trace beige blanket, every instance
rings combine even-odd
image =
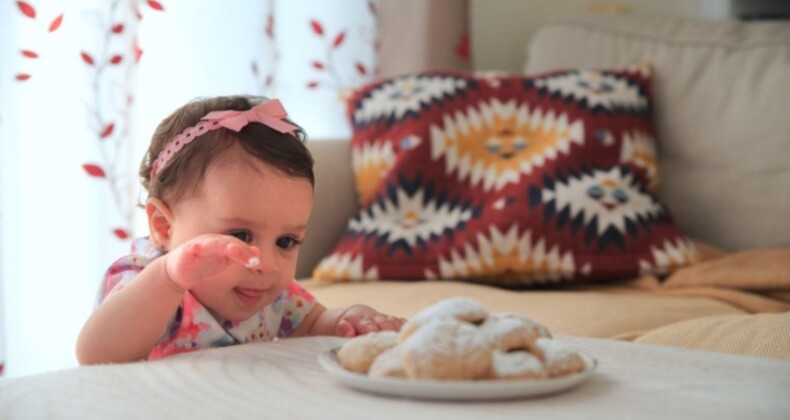
[[[406,317],[443,298],[462,295],[473,297],[487,305],[491,311],[520,313],[543,321],[554,333],[617,339],[733,353],[790,359],[790,249],[708,255],[707,261],[677,271],[663,282],[651,275],[618,284],[574,286],[556,290],[508,290],[484,285],[446,281],[342,283],[321,283],[311,280],[302,283],[325,305],[330,307],[361,303],[370,305],[384,312]]]

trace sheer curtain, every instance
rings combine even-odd
[[[280,98],[294,120],[304,126],[311,141],[349,136],[342,99],[343,90],[373,80],[377,75],[437,68],[463,68],[468,62],[468,39],[463,21],[440,46],[413,38],[399,44],[399,35],[410,31],[399,13],[434,17],[412,22],[422,34],[437,19],[465,19],[466,1],[330,0],[242,0],[231,2],[211,0],[77,0],[69,2],[26,0],[0,3],[1,62],[0,69],[0,367],[5,362],[5,376],[17,376],[75,366],[74,347],[80,327],[92,310],[100,280],[108,264],[128,251],[129,238],[147,233],[141,213],[135,206],[141,197],[135,172],[154,128],[162,118],[187,101],[204,95],[257,94]],[[380,68],[379,51],[385,49],[402,54],[397,67]],[[453,5],[464,12],[437,15],[437,5]],[[449,61],[424,60],[441,50],[451,51]]]

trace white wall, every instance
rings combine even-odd
[[[2,240],[2,230],[9,215],[5,212],[4,200],[7,200],[6,187],[6,181],[8,174],[0,167],[0,366],[6,362],[6,335],[4,318],[7,308],[4,297],[3,270],[4,264],[3,252],[4,248],[12,245]],[[14,6],[10,1],[0,5],[0,36],[7,45],[17,45],[15,22],[11,17]],[[8,114],[6,102],[0,101],[0,139],[0,162],[3,157],[11,152],[6,130]],[[18,53],[16,49],[8,48],[1,48],[0,53],[0,62],[4,66],[13,61]],[[10,87],[13,82],[10,77],[0,77],[0,94],[9,95]]]
[[[524,68],[526,47],[529,38],[540,22],[559,14],[584,12],[592,10],[619,10],[626,13],[688,18],[721,19],[729,17],[731,8],[729,0],[630,0],[604,1],[580,0],[471,0],[471,35],[474,54],[473,65],[476,70],[493,70],[519,72]]]

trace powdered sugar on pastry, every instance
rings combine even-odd
[[[466,297],[456,297],[442,300],[433,305],[426,308],[419,312],[402,326],[399,340],[402,342],[423,324],[431,320],[441,318],[454,318],[461,321],[478,324],[488,317],[488,312],[483,304],[473,299]]]
[[[374,360],[382,353],[388,349],[396,345],[398,334],[393,331],[381,331],[359,336],[346,342],[340,349],[337,354],[340,364],[345,368],[352,371],[362,373],[367,373]]]
[[[583,370],[584,368],[584,362],[575,350],[563,343],[558,341],[546,338],[539,338],[535,343],[542,359],[550,376],[557,376],[564,375]]]
[[[494,350],[492,354],[492,360],[491,377],[498,379],[512,379],[543,378],[547,377],[548,375],[542,361],[537,356],[525,351],[505,352],[498,350]]]
[[[550,337],[548,329],[540,323],[529,318],[514,314],[504,313],[499,313],[491,315],[480,327],[493,347],[505,351],[517,349],[533,349],[535,340],[541,337]]]
[[[476,379],[488,372],[491,362],[491,352],[485,336],[479,333],[478,327],[458,320],[454,318],[440,318],[429,321],[421,327],[404,342],[400,344],[402,351],[402,358],[407,376],[411,378],[454,379]]]
[[[389,349],[379,355],[372,363],[368,372],[371,377],[398,377],[402,378],[406,376],[401,356],[401,348],[397,346]]]
[[[536,379],[566,375],[583,370],[585,366],[584,359],[574,350],[564,343],[553,340],[549,331],[542,323],[521,315],[509,313],[490,314],[480,302],[465,296],[443,300],[422,310],[403,326],[399,334],[391,331],[363,335],[345,343],[337,354],[341,364],[346,369],[376,377],[392,377],[412,379],[457,380],[496,379]]]

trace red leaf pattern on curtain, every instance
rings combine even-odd
[[[314,33],[320,36],[323,36],[324,32],[323,26],[316,20],[310,20],[310,25]]]
[[[31,19],[35,19],[37,15],[35,8],[30,3],[23,1],[17,1],[16,4],[20,12],[26,17]],[[57,30],[61,26],[64,15],[61,13],[49,24],[48,31],[53,32]],[[26,58],[31,59],[35,59],[39,58],[39,54],[33,50],[27,49],[22,49],[21,54]],[[26,72],[22,72],[15,75],[15,80],[21,82],[27,81],[31,78],[31,74]]]
[[[164,11],[164,7],[163,6],[160,2],[153,0],[148,0],[147,3],[152,9],[159,11]]]
[[[141,16],[139,12],[139,0],[112,0],[99,3],[98,9],[108,9],[107,19],[91,20],[90,24],[95,26],[101,44],[91,54],[84,50],[80,53],[82,61],[89,65],[86,70],[93,81],[90,88],[86,93],[85,102],[89,108],[90,124],[96,128],[97,145],[100,151],[101,162],[82,165],[88,176],[104,179],[123,226],[113,221],[115,227],[108,229],[118,240],[127,240],[130,236],[134,206],[127,194],[127,186],[136,179],[127,173],[126,161],[128,157],[122,145],[129,143],[129,132],[130,114],[134,96],[132,80],[142,53],[138,43],[137,28]],[[147,1],[148,6],[157,11],[163,11],[164,7],[158,1]],[[127,53],[135,60],[124,60]],[[96,12],[104,14],[104,10]]]
[[[143,51],[139,46],[137,43],[136,37],[133,43],[133,52],[135,59],[135,63],[139,62],[143,53]]]
[[[87,174],[93,177],[102,178],[106,178],[106,173],[102,167],[96,164],[83,164],[82,166]]]
[[[111,136],[114,130],[114,123],[108,123],[101,132],[99,136],[103,139],[107,138],[107,137]]]
[[[369,74],[368,66],[358,59],[351,62],[345,61],[338,67],[335,53],[342,48],[351,32],[343,27],[325,47],[323,60],[313,60],[311,64],[314,70],[321,71],[329,80],[311,80],[306,85],[308,89],[325,88],[340,92],[349,86],[357,84],[351,80],[360,78],[365,81]],[[314,33],[322,39],[326,28],[316,19],[310,19],[309,23]],[[376,24],[378,11],[374,2],[370,1],[368,5],[368,9],[372,15]],[[378,36],[373,39],[373,49],[377,52]],[[376,59],[370,64],[375,66]]]
[[[357,62],[355,66],[357,71],[360,75],[367,75],[367,70],[363,63]]]
[[[266,23],[264,28],[264,32],[268,38],[273,39],[274,39],[275,34],[274,33],[274,17],[271,11],[267,14]]]
[[[343,42],[345,38],[346,34],[346,32],[345,31],[341,31],[336,37],[333,42],[333,44],[332,44],[334,48],[338,48]]]
[[[276,20],[274,14],[274,0],[269,0],[269,6],[266,15],[263,30],[267,43],[269,47],[267,56],[263,57],[265,61],[268,65],[265,66],[265,73],[261,74],[261,72],[257,62],[253,61],[252,73],[255,79],[260,81],[261,88],[260,93],[265,96],[274,97],[278,96],[276,90],[275,73],[280,57],[278,46],[276,42]]]
[[[129,238],[130,237],[130,233],[125,229],[121,228],[117,228],[113,229],[113,234],[119,239],[125,240]]]
[[[49,32],[53,32],[59,29],[63,21],[64,16],[61,14],[53,20],[49,26],[48,30]]]
[[[86,64],[90,65],[94,65],[96,63],[95,62],[92,56],[86,52],[84,52],[84,51],[80,53],[82,59]]]
[[[16,1],[17,5],[22,14],[34,20],[36,16],[36,12],[34,8],[28,3],[23,1]]]

